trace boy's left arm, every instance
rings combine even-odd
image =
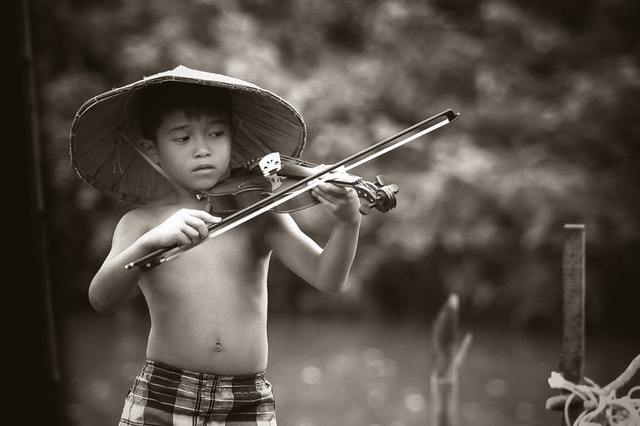
[[[268,247],[273,250],[281,261],[291,270],[313,286],[325,292],[335,292],[341,290],[347,282],[348,275],[356,253],[361,217],[359,210],[360,204],[356,190],[327,183],[322,183],[312,190],[313,195],[334,215],[335,223],[325,247],[321,247],[301,230],[290,216],[277,214],[273,215],[265,235],[265,241]]]

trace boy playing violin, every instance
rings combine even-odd
[[[275,406],[271,386],[265,378],[268,351],[267,332],[267,274],[272,254],[295,273],[322,292],[337,292],[344,288],[355,255],[360,224],[359,201],[354,189],[321,182],[311,192],[335,217],[329,240],[323,248],[301,231],[289,214],[267,212],[207,241],[208,226],[221,220],[208,212],[206,192],[227,177],[231,166],[273,150],[297,157],[305,144],[306,130],[299,114],[281,98],[252,84],[224,76],[179,67],[95,97],[82,106],[71,129],[71,162],[81,178],[109,195],[142,205],[126,213],[115,227],[110,252],[92,280],[88,293],[91,305],[100,313],[112,312],[123,305],[138,285],[148,306],[151,322],[144,364],[126,398],[119,425],[179,425],[196,424],[276,425]],[[194,246],[180,256],[153,269],[125,269],[125,265],[156,250],[174,245]]]

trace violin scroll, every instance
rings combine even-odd
[[[360,184],[354,186],[360,198],[364,199],[366,202],[361,205],[359,210],[362,215],[368,215],[373,207],[381,212],[387,212],[396,207],[397,201],[395,194],[399,192],[399,187],[395,184],[388,184],[385,177],[382,175],[378,175],[375,180],[375,182],[362,182],[367,186],[367,190],[363,190]]]

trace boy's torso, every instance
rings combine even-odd
[[[261,372],[266,368],[268,348],[266,331],[267,297],[267,275],[270,253],[265,246],[263,235],[267,220],[263,215],[184,252],[179,256],[143,274],[140,280],[140,287],[147,302],[151,319],[151,325],[146,358],[172,365],[183,369],[221,375],[243,375]]]

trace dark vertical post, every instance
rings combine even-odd
[[[585,318],[585,226],[580,224],[566,224],[564,228],[563,273],[563,333],[562,354],[560,370],[566,379],[574,383],[581,383],[584,374],[585,348],[584,326]],[[570,417],[577,415],[577,407],[569,411]]]
[[[17,414],[25,416],[41,415],[48,426],[64,425],[61,378],[59,363],[48,254],[48,233],[43,184],[43,162],[40,135],[40,123],[34,52],[32,45],[30,0],[11,0],[12,12],[11,25],[15,32],[15,60],[9,59],[11,63],[6,70],[16,72],[17,76],[5,79],[16,92],[16,99],[9,109],[17,114],[16,120],[7,120],[7,127],[17,131],[15,138],[7,137],[11,142],[11,149],[21,154],[11,159],[14,173],[23,172],[22,178],[16,178],[4,186],[17,188],[18,195],[11,200],[12,206],[7,212],[19,212],[20,216],[14,221],[6,223],[6,228],[18,228],[19,238],[6,240],[16,242],[11,251],[20,255],[19,268],[20,280],[8,287],[21,293],[8,302],[13,308],[11,329],[19,330],[19,335],[13,340],[7,338],[13,348],[11,352],[20,358],[10,364],[10,372],[19,376],[12,382],[12,394],[18,401],[8,403]]]

